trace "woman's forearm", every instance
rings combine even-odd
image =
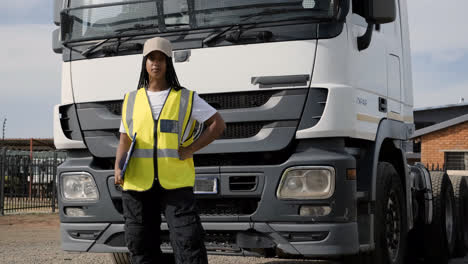
[[[119,167],[119,163],[123,156],[125,152],[127,152],[129,149],[131,144],[131,140],[126,133],[121,133],[120,136],[119,144],[117,149],[116,156],[115,166],[114,168],[116,171]]]
[[[189,146],[191,152],[193,153],[203,148],[221,136],[224,131],[226,126],[224,121],[219,113],[217,113],[206,122],[208,126],[206,130],[200,135],[200,137]]]

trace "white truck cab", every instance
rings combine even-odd
[[[54,51],[63,54],[62,99],[54,113],[54,139],[56,147],[68,151],[68,158],[59,168],[59,202],[63,250],[69,251],[110,252],[118,259],[126,254],[120,189],[114,185],[113,166],[118,143],[122,101],[125,93],[136,89],[142,58],[141,52],[144,41],[155,36],[165,37],[174,44],[173,61],[181,84],[197,93],[218,110],[228,127],[222,137],[195,154],[196,178],[195,190],[203,226],[206,231],[205,243],[210,254],[254,256],[305,257],[333,258],[347,256],[353,259],[371,258],[371,263],[402,263],[406,251],[407,237],[422,219],[429,225],[432,220],[432,199],[429,204],[430,174],[422,167],[408,167],[402,147],[413,131],[413,97],[407,8],[404,0],[251,0],[247,1],[161,0],[126,1],[120,0],[56,0],[55,21],[59,27],[54,34]],[[163,252],[171,252],[167,225],[163,222]],[[415,214],[414,203],[424,204],[427,214]]]

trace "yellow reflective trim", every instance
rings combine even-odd
[[[135,99],[137,92],[135,91],[128,93],[128,97],[126,111],[127,131],[128,136],[131,138],[132,138],[134,133],[133,124],[133,113],[134,109]]]
[[[158,158],[165,158],[167,157],[179,159],[178,149],[157,149],[157,152]]]
[[[189,91],[185,89],[183,90],[188,91],[188,96],[186,104],[187,104],[186,107],[182,108],[185,110],[182,128],[180,134],[182,138],[182,136],[186,130],[191,117],[192,108],[193,98],[193,91]],[[180,137],[179,140],[179,144],[183,142]]]
[[[124,100],[122,108],[122,120],[125,130],[128,136],[129,134],[129,132],[127,123],[126,114],[128,99],[128,94],[129,93],[125,94]]]
[[[154,154],[154,149],[135,149],[131,157],[134,158],[153,158]]]

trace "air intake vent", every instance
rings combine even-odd
[[[328,94],[328,89],[322,88],[311,88],[308,97],[304,111],[302,119],[299,125],[298,130],[309,128],[315,126],[319,122],[322,117],[326,105]]]
[[[226,128],[220,139],[226,139],[247,138],[252,137],[259,133],[259,132],[267,122],[246,122],[244,123],[228,123],[226,124]]]
[[[108,110],[112,113],[120,116],[121,114],[122,107],[123,101],[111,101],[103,103]]]
[[[265,104],[272,96],[277,91],[257,91],[253,92],[228,93],[220,94],[201,94],[200,97],[202,98],[212,106],[218,110],[226,109],[249,108],[258,107]]]
[[[70,107],[68,104],[67,106],[63,106],[59,108],[60,118],[61,127],[65,136],[69,139],[73,138],[71,136],[72,130],[70,127],[70,119],[68,115],[68,114]]]
[[[63,105],[59,107],[59,116],[61,127],[65,136],[69,139],[74,140],[82,140],[82,138],[75,108],[73,105]]]
[[[229,178],[229,186],[231,191],[254,191],[256,188],[258,181],[258,180],[257,176],[232,176],[230,177]]]

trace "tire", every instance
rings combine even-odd
[[[118,252],[120,253],[111,253],[110,256],[111,259],[113,264],[131,264],[130,257],[129,258],[129,253],[122,253]]]
[[[427,263],[447,264],[450,257],[454,251],[455,243],[455,221],[454,208],[455,204],[452,185],[448,176],[445,172],[437,172],[431,171],[430,173],[432,185],[433,199],[433,216],[432,223],[426,226],[424,234],[424,257]]]
[[[455,202],[455,214],[456,222],[455,220],[456,228],[456,239],[453,257],[464,257],[466,254],[466,243],[468,239],[468,226],[466,223],[467,218],[468,194],[468,188],[467,183],[463,176],[449,176],[453,187]]]
[[[404,264],[407,245],[407,227],[406,206],[402,184],[399,176],[393,165],[387,162],[379,162],[377,171],[376,197],[374,227],[374,234],[375,248],[373,252],[367,253],[361,253],[357,256],[351,256],[344,259],[345,263],[354,264]]]
[[[464,231],[464,239],[465,249],[468,249],[468,227],[467,223],[468,219],[468,196],[462,195],[464,203],[462,205],[461,209],[461,213],[463,220],[463,222],[464,226],[462,230]],[[463,180],[466,184],[468,190],[468,175],[465,176],[463,176]]]

